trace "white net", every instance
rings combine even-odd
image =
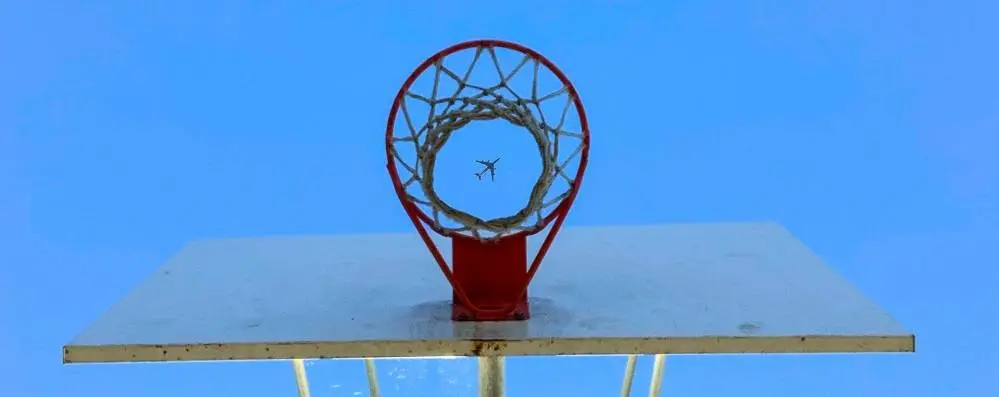
[[[399,105],[400,125],[393,131],[391,152],[398,167],[406,199],[416,204],[428,214],[430,227],[442,234],[465,233],[480,239],[490,239],[524,231],[531,232],[545,228],[551,210],[571,194],[578,173],[568,171],[572,165],[578,165],[585,143],[579,116],[578,102],[565,82],[555,79],[559,84],[546,92],[540,86],[539,81],[552,73],[540,60],[521,52],[489,46],[481,46],[465,50],[474,53],[461,75],[446,65],[452,56],[438,59],[422,74],[433,74],[428,93],[419,93],[413,86],[407,87],[404,99]],[[455,133],[473,121],[504,120],[527,131],[531,136],[542,161],[540,173],[523,208],[512,215],[486,219],[453,207],[440,197],[434,187],[435,168],[439,152]],[[476,67],[488,67],[491,62],[491,82],[480,82],[472,78]],[[504,71],[498,51],[505,51],[516,55],[513,67]],[[531,81],[523,87],[511,83],[528,72]],[[426,115],[414,110],[414,102],[427,110]],[[566,139],[573,141],[568,152],[564,148]],[[408,153],[416,157],[408,159],[402,153]],[[553,192],[555,185],[564,188]],[[557,102],[555,108],[546,104]],[[518,93],[517,89],[530,91]]]

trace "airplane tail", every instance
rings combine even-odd
[[[474,173],[475,176],[480,180],[481,180],[482,176],[483,173]]]

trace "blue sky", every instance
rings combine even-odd
[[[918,336],[916,355],[887,355],[675,357],[669,360],[664,395],[820,396],[824,395],[993,396],[999,394],[998,289],[992,245],[999,244],[999,60],[995,50],[997,3],[984,1],[666,1],[426,2],[202,2],[179,0],[155,2],[10,1],[0,7],[0,344],[1,396],[64,396],[291,395],[294,382],[290,363],[61,366],[60,347],[189,240],[206,237],[395,231],[410,230],[384,173],[384,120],[395,91],[412,68],[439,48],[470,38],[501,38],[525,43],[553,59],[574,80],[587,107],[593,138],[590,169],[568,224],[585,225],[762,219],[781,222]],[[509,395],[615,395],[624,358],[518,358],[508,361]],[[380,363],[385,395],[470,395],[474,360],[408,361]],[[309,366],[314,396],[349,396],[364,389],[361,362],[318,362]],[[492,187],[457,179],[449,188],[488,200]],[[650,362],[642,361],[640,383],[647,382]]]

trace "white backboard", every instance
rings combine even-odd
[[[497,355],[750,353],[913,352],[914,336],[832,270],[781,226],[771,223],[720,223],[617,227],[566,228],[559,235],[530,288],[532,319],[520,323],[455,323],[450,320],[450,287],[416,234],[388,234],[250,238],[199,241],[189,245],[64,348],[64,362],[104,362]],[[541,236],[531,238],[533,255]],[[449,253],[449,243],[440,247]]]

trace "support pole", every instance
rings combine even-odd
[[[380,395],[379,387],[376,372],[376,370],[373,358],[365,358],[364,360],[365,362],[366,372],[369,385],[369,391],[370,397],[379,397]]]
[[[665,368],[665,364],[666,354],[657,354],[655,357],[652,372],[652,377],[650,385],[648,397],[657,397],[661,396],[662,381]]]
[[[298,392],[298,397],[310,397],[310,393],[308,383],[306,372],[304,364],[304,360],[300,359],[293,359],[293,365],[295,373],[296,381]]]
[[[505,358],[501,356],[484,356],[478,358],[479,384],[479,397],[505,397]]]
[[[620,397],[630,397],[631,393],[634,376],[637,362],[638,355],[628,355],[625,369],[624,378],[621,390]]]

